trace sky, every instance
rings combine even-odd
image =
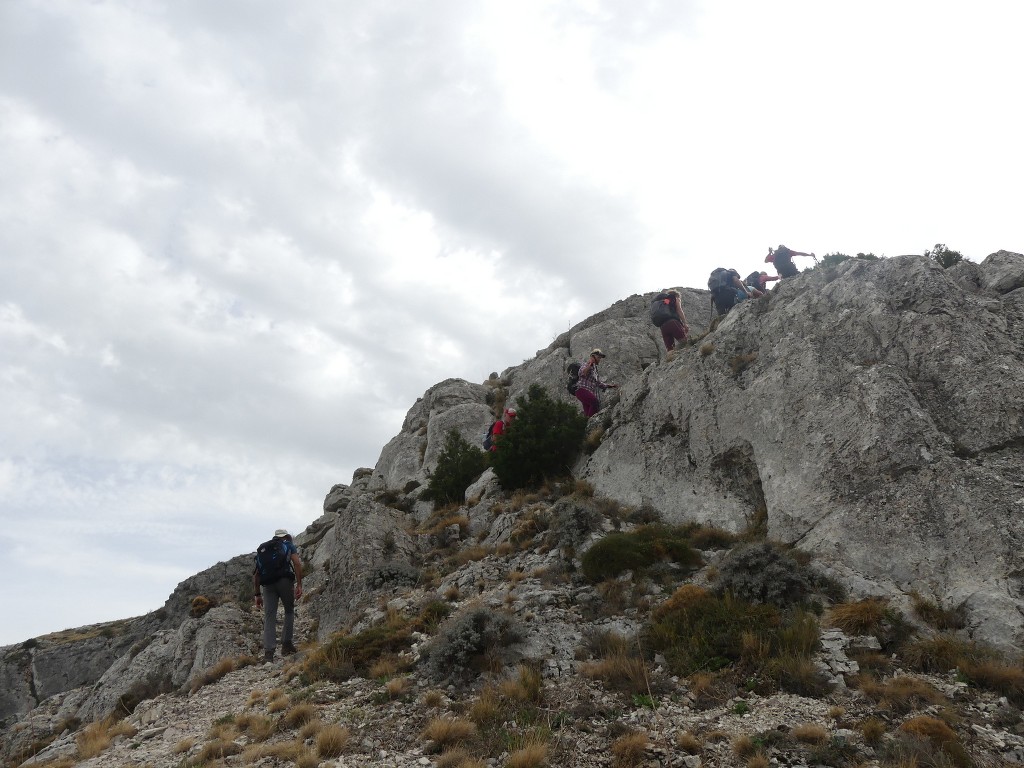
[[[672,286],[702,287],[714,267],[760,268],[769,245],[823,253],[918,254],[940,242],[976,261],[999,249],[1022,251],[1024,154],[1019,44],[1024,4],[1013,2],[758,0],[430,0],[418,4],[393,0],[173,0],[0,0],[0,518],[7,543],[0,644],[157,609],[183,578],[254,548],[280,526],[298,532],[320,515],[326,492],[376,460],[415,399],[450,376],[477,382],[530,358],[570,326],[630,295]]]

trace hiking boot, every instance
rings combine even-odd
[[[272,663],[274,659],[274,650],[266,650],[264,653],[263,659],[265,663]]]
[[[291,655],[296,653],[297,651],[296,647],[290,643],[284,643],[282,647],[282,655]]]

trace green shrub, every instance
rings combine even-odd
[[[925,250],[924,255],[934,261],[942,267],[946,269],[960,262],[964,259],[963,255],[959,252],[949,249],[943,244],[936,244],[932,250]]]
[[[439,457],[437,465],[421,498],[440,504],[462,503],[466,488],[483,473],[487,464],[487,455],[481,450],[467,442],[454,428],[447,435],[444,447]]]
[[[518,624],[510,615],[482,607],[476,607],[457,615],[443,625],[430,645],[423,649],[428,674],[439,679],[479,672],[490,654],[521,641],[524,635]]]
[[[524,401],[517,404],[517,417],[502,437],[499,448],[492,456],[494,470],[503,488],[511,490],[539,485],[545,478],[566,475],[580,452],[586,429],[586,419],[576,408],[566,403],[554,401],[538,384],[531,384]]]
[[[643,645],[647,651],[663,653],[672,674],[683,675],[734,668],[760,692],[769,693],[778,688],[807,696],[824,696],[831,687],[813,664],[812,657],[818,646],[819,628],[814,615],[800,610],[785,612],[773,605],[757,604],[738,599],[731,595],[718,596],[689,583],[682,587],[654,611],[643,631]]]
[[[726,556],[720,565],[719,590],[730,592],[739,599],[756,603],[767,603],[781,607],[801,603],[811,591],[812,581],[806,568],[768,542],[756,542],[739,546]]]
[[[690,546],[683,529],[665,526],[656,525],[643,527],[628,533],[612,533],[594,544],[582,557],[582,570],[585,577],[595,582],[615,577],[626,571],[641,572],[651,566],[667,560],[688,567],[699,566],[702,562],[700,554]]]

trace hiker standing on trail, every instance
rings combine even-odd
[[[498,442],[497,438],[505,433],[517,414],[514,408],[506,408],[503,413],[502,418],[496,421],[492,426],[488,441],[489,445],[487,450],[495,453],[498,449]]]
[[[685,341],[689,332],[689,327],[681,303],[680,292],[671,288],[660,293],[652,300],[650,316],[653,323],[660,328],[667,353],[674,349],[676,341]]]
[[[769,248],[768,254],[765,258],[765,263],[774,263],[776,269],[780,278],[787,278],[797,276],[800,271],[793,262],[793,256],[802,256],[816,258],[815,254],[796,251],[790,249],[784,245],[780,245],[775,249]]]
[[[589,418],[600,410],[600,403],[598,391],[610,388],[617,388],[617,384],[609,384],[601,381],[598,375],[597,369],[599,361],[607,356],[599,349],[595,348],[591,352],[588,359],[580,367],[577,384],[574,395],[581,402],[585,416]]]
[[[781,276],[769,276],[766,271],[754,271],[744,279],[744,283],[749,287],[760,291],[765,294],[768,290],[767,283],[773,281],[780,280]]]
[[[284,607],[284,621],[282,631],[282,655],[289,655],[297,652],[293,642],[294,614],[294,601],[302,597],[302,567],[298,551],[286,529],[276,529],[273,539],[260,545],[257,551],[253,579],[256,606],[264,611],[263,645],[265,662],[273,662],[276,643],[277,607],[279,598]]]

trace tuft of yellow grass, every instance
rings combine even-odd
[[[195,738],[186,738],[177,742],[171,750],[172,754],[181,754],[189,751],[194,746],[195,742]]]
[[[528,666],[518,666],[515,677],[502,681],[499,690],[505,698],[515,701],[539,704],[543,699],[543,682],[540,672]]]
[[[317,710],[312,704],[306,703],[300,703],[289,708],[282,718],[282,722],[286,728],[293,729],[304,725],[317,718]]]
[[[111,739],[108,729],[108,723],[104,721],[98,721],[88,725],[83,731],[76,736],[76,742],[78,749],[78,756],[82,759],[87,759],[97,756],[107,749],[111,743]]]
[[[811,723],[796,725],[792,730],[792,736],[798,741],[805,744],[820,745],[826,743],[829,738],[829,734],[827,730],[819,725]]]
[[[459,718],[439,717],[431,720],[421,734],[423,738],[433,742],[433,747],[436,752],[441,752],[447,747],[456,745],[467,740],[476,733],[476,726],[472,721]]]
[[[531,742],[516,750],[511,753],[506,764],[508,768],[539,768],[545,763],[548,753],[548,745],[540,742]]]
[[[202,672],[193,679],[190,684],[190,692],[194,693],[206,685],[210,684],[219,680],[236,669],[236,660],[229,658],[222,660],[212,667]]]
[[[888,609],[888,600],[877,598],[869,598],[862,600],[837,604],[829,611],[828,619],[831,624],[848,634],[859,635],[876,632],[881,626]]]
[[[443,704],[444,696],[442,692],[437,690],[430,690],[425,693],[423,697],[423,703],[426,708],[438,708]]]
[[[676,735],[675,741],[678,748],[691,755],[700,753],[703,748],[703,743],[701,739],[690,731],[685,731]]]
[[[617,768],[632,768],[641,764],[650,741],[646,733],[642,732],[633,732],[624,735],[615,740],[611,746],[611,751],[614,757],[613,765]]]
[[[860,724],[860,729],[866,744],[873,747],[881,743],[883,737],[886,731],[885,723],[880,719],[873,717],[869,717]]]
[[[278,691],[276,695],[272,695],[268,703],[267,708],[268,712],[275,713],[285,711],[290,706],[290,698],[282,691]]]
[[[240,745],[232,741],[221,739],[216,740],[205,743],[198,756],[199,763],[205,763],[217,759],[221,759],[241,753],[243,749]]]
[[[385,684],[385,688],[390,698],[394,699],[403,695],[411,689],[411,684],[408,677],[397,677],[390,680]]]
[[[334,724],[323,727],[316,736],[316,750],[321,758],[336,758],[343,754],[351,739],[351,733],[348,728]]]
[[[762,753],[756,753],[747,760],[746,768],[768,768],[770,764],[768,757]]]

